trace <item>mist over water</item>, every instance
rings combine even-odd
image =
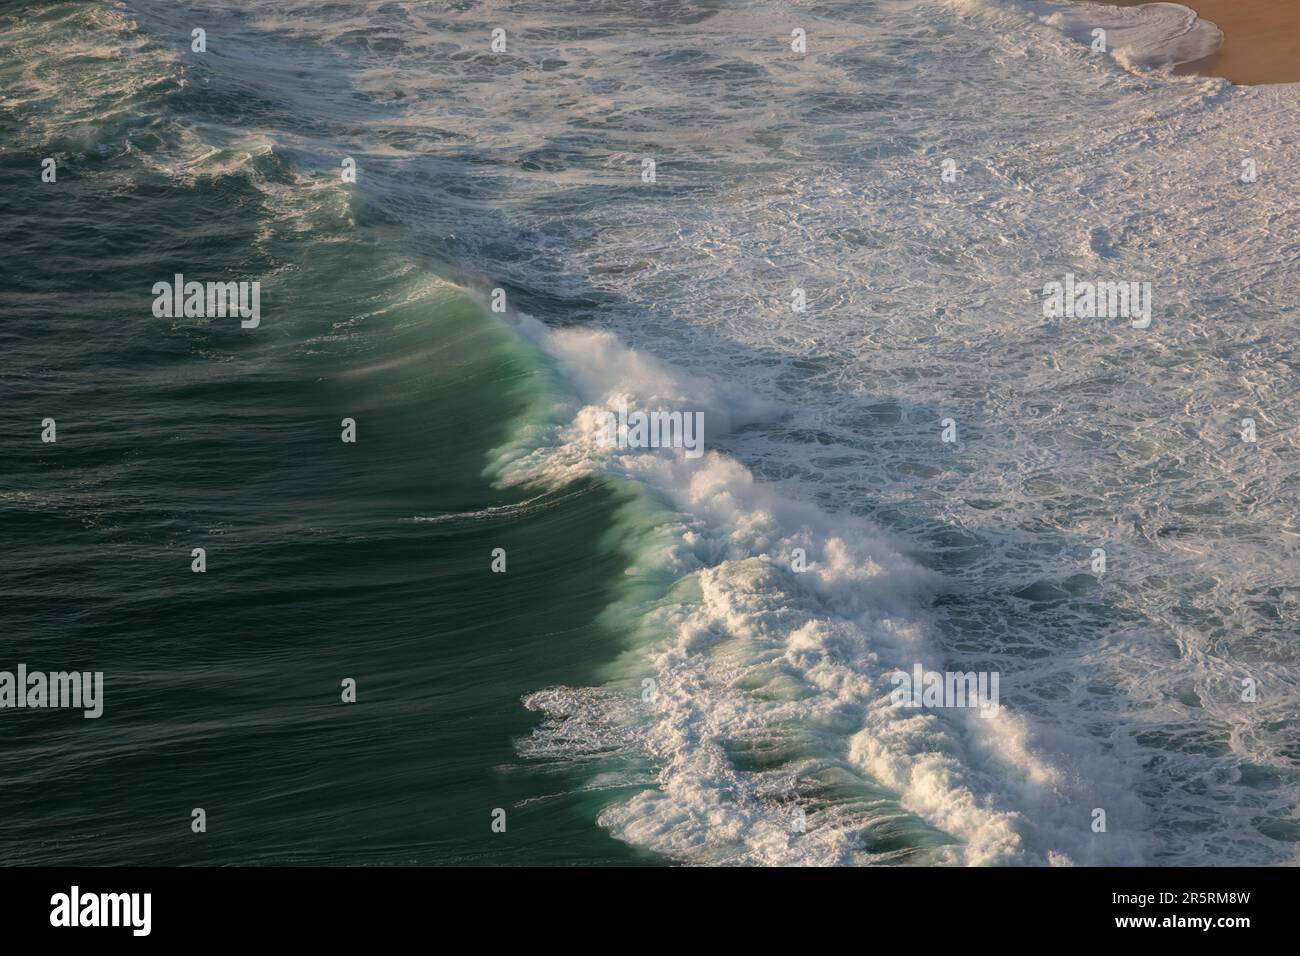
[[[27,724],[4,746],[0,788],[53,787],[49,804],[24,812],[50,842],[21,850],[29,863],[78,845],[88,823],[110,836],[76,861],[185,862],[188,808],[223,805],[230,825],[203,846],[199,862],[664,862],[762,864],[1282,864],[1296,861],[1298,698],[1297,240],[1295,86],[1252,87],[1146,72],[1171,33],[1133,22],[1124,55],[1093,55],[1069,5],[1049,23],[1028,4],[970,2],[417,4],[211,3],[194,12],[132,0],[117,4],[56,3],[0,17],[5,242],[4,442],[18,449],[3,476],[5,629],[29,664],[105,670],[108,702],[97,728]],[[173,276],[262,279],[262,326],[153,319],[150,287]],[[999,715],[892,708],[890,674],[911,667],[1001,674]],[[606,447],[599,424],[622,405],[703,412],[706,453]],[[1153,320],[1044,316],[1042,288],[1064,278],[1151,283]],[[29,185],[46,155],[60,156],[59,192]],[[61,419],[57,447],[29,442],[45,413]],[[339,716],[337,686],[357,676],[361,704]],[[205,544],[214,569],[195,583],[185,555]],[[511,813],[511,841],[491,841],[491,808]],[[356,448],[337,442],[343,415],[360,422]],[[510,553],[506,575],[488,572],[493,547]],[[207,30],[208,53],[188,52],[193,27]],[[339,181],[343,158],[356,159],[356,185]],[[179,843],[153,835],[175,816]]]

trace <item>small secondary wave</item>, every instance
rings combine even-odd
[[[557,496],[548,492],[534,496],[522,501],[463,512],[454,512],[428,516],[415,516],[411,520],[418,523],[448,523],[466,521],[487,521],[505,518],[514,518],[525,517],[536,510],[539,502],[546,502],[548,507],[563,501],[579,497],[586,492],[579,491]]]
[[[1202,59],[1215,53],[1223,43],[1223,34],[1214,23],[1201,19],[1195,10],[1177,3],[1159,2],[1123,7],[1087,2],[1053,2],[1049,0],[954,0],[959,6],[971,6],[988,2],[1000,9],[1008,9],[1059,30],[1072,39],[1090,46],[1099,39],[1098,30],[1104,30],[1105,50],[1126,67],[1145,69],[1169,67]]]

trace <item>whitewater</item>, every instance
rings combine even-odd
[[[680,93],[715,129],[711,142],[675,148],[684,203],[631,199],[600,221],[600,244],[573,257],[574,271],[623,301],[603,310],[616,332],[527,330],[579,395],[562,423],[527,454],[504,451],[506,480],[560,482],[588,468],[646,485],[669,509],[656,539],[641,546],[636,571],[674,581],[664,596],[630,614],[638,646],[603,688],[542,690],[526,702],[549,718],[522,752],[558,759],[629,762],[647,786],[600,817],[615,836],[686,862],[834,864],[909,861],[978,864],[1276,863],[1294,860],[1295,548],[1294,313],[1285,291],[1296,261],[1296,209],[1283,180],[1249,192],[1239,177],[1241,159],[1255,154],[1280,171],[1295,157],[1296,135],[1278,122],[1295,89],[1237,90],[1218,80],[1179,79],[1140,68],[1194,58],[1213,46],[1170,52],[1167,31],[1097,60],[1072,31],[1037,29],[1003,6],[962,4],[956,25],[928,5],[909,6],[907,39],[927,45],[912,73],[955,71],[945,79],[889,75],[890,31],[867,40],[819,7],[817,67],[712,51],[739,47],[730,25],[694,54],[664,52],[705,76],[747,77],[722,95]],[[621,404],[706,409],[722,450],[697,469],[670,457],[606,455],[592,439],[601,412]],[[1068,270],[1153,280],[1162,299],[1156,334],[1137,338],[1124,322],[1039,320],[1038,288]],[[971,715],[915,715],[887,707],[886,675],[912,663],[1003,672],[1011,709],[986,725]],[[1277,439],[1266,449],[1240,444],[1236,431],[1244,416],[1265,418]],[[966,431],[955,451],[938,443],[939,422],[951,415]],[[746,99],[758,74],[783,112]],[[1245,676],[1269,689],[1251,706],[1237,699]],[[957,156],[957,189],[939,186],[942,159]],[[794,547],[816,556],[806,576],[789,570]],[[810,290],[807,313],[787,308],[792,286]],[[1099,579],[1087,560],[1101,546],[1113,563]],[[650,703],[634,703],[646,675],[659,690]],[[1100,807],[1118,841],[1089,827]],[[807,808],[808,832],[790,827],[797,808]]]

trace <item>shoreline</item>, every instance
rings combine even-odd
[[[1292,0],[1189,0],[1183,5],[1195,11],[1200,19],[1213,23],[1223,33],[1223,41],[1219,49],[1209,56],[1180,64],[1174,68],[1174,73],[1221,77],[1240,85],[1252,85],[1300,82],[1300,3]],[[1140,6],[1149,0],[1102,0],[1114,6]]]

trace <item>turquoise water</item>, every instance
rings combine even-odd
[[[0,669],[103,670],[105,713],[0,711],[0,854],[8,863],[639,864],[1293,863],[1298,795],[1295,397],[1297,208],[1286,177],[1300,146],[1285,123],[1296,88],[1248,89],[1134,72],[997,3],[907,1],[845,4],[557,2],[524,12],[491,4],[216,3],[196,11],[130,0],[0,6],[0,448]],[[1123,324],[1044,322],[1036,290],[1067,273],[1153,283],[1159,305],[1151,336]],[[1001,672],[1003,713],[995,720],[890,709],[890,671],[913,664]],[[612,454],[594,439],[599,414],[622,404],[703,411],[708,455]],[[152,287],[178,273],[203,281],[261,281],[261,326],[243,330],[237,318],[155,318]],[[1244,152],[1272,171],[1247,190],[1237,176]],[[1235,432],[1243,415],[1259,420],[1262,441],[1244,449]],[[1235,691],[1243,674],[1259,681],[1259,705],[1243,709]],[[940,160],[954,156],[961,174],[951,190],[937,187]],[[791,25],[807,28],[809,56],[788,56]],[[940,444],[939,421],[952,416],[962,442]],[[1111,561],[1100,581],[1088,563],[1100,545]],[[1110,833],[1090,829],[1096,806],[1108,809]],[[191,549],[206,548],[207,572],[191,573]],[[789,310],[796,281],[811,308]]]

